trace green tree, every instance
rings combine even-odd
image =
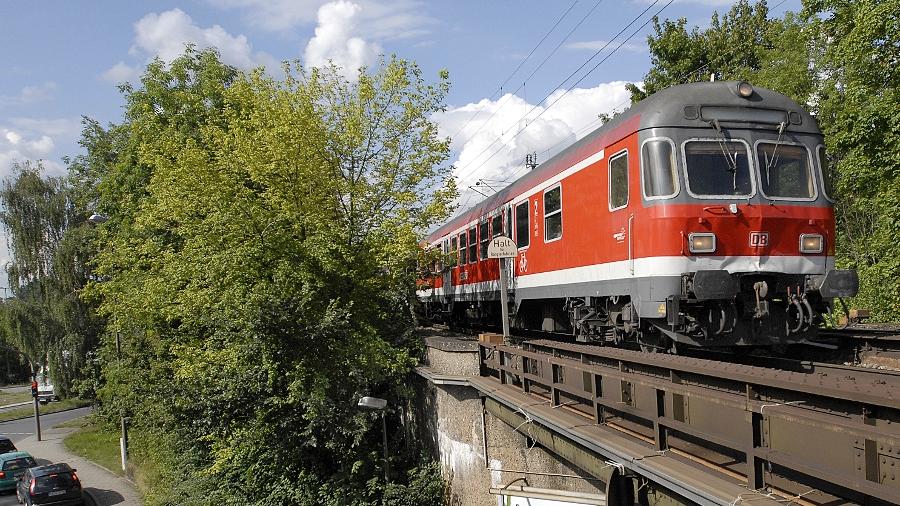
[[[900,236],[900,0],[861,0],[852,2],[833,0],[806,0],[804,4],[804,14],[811,24],[816,49],[814,62],[817,79],[818,118],[826,137],[830,158],[838,176],[837,214],[841,265],[859,270],[862,286],[857,305],[873,309],[875,318],[896,321],[900,316],[900,256],[896,253]]]
[[[447,216],[455,190],[444,165],[450,148],[428,117],[440,108],[448,87],[445,73],[437,84],[427,84],[416,65],[399,59],[384,60],[374,72],[362,72],[350,83],[332,69],[285,68],[287,79],[275,80],[260,71],[244,75],[221,64],[213,51],[188,51],[169,65],[151,64],[138,90],[126,89],[126,124],[104,130],[116,142],[100,143],[85,174],[99,173],[97,202],[112,218],[102,227],[98,274],[104,279],[93,287],[113,325],[124,334],[120,360],[107,353],[101,396],[107,413],[130,415],[137,429],[136,447],[143,458],[157,463],[165,476],[150,502],[190,501],[199,504],[367,504],[380,497],[380,427],[373,415],[357,411],[354,400],[368,392],[390,398],[394,406],[403,406],[402,379],[414,362],[406,346],[413,323],[408,303],[419,239],[426,229]],[[393,437],[393,451],[403,449],[402,439]]]
[[[91,276],[88,261],[91,255],[90,230],[86,227],[85,214],[72,200],[65,178],[43,176],[41,164],[25,163],[13,165],[13,174],[0,186],[0,200],[4,209],[0,217],[5,228],[12,257],[7,269],[13,297],[3,305],[3,322],[10,344],[27,354],[36,365],[49,366],[54,383],[62,395],[68,395],[77,382],[90,375],[90,353],[96,342],[101,323],[86,302],[81,299],[80,292]]]
[[[812,91],[812,73],[810,67],[810,50],[805,22],[795,14],[787,13],[784,18],[769,18],[766,0],[761,0],[752,5],[748,0],[738,0],[725,15],[713,14],[708,28],[702,30],[697,27],[688,29],[686,19],[654,21],[654,34],[647,37],[651,55],[651,67],[644,79],[642,87],[632,84],[628,86],[634,103],[651,94],[673,85],[708,80],[712,74],[719,80],[746,80],[757,85],[777,90],[801,102],[806,102]]]

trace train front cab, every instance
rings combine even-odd
[[[648,320],[647,333],[697,346],[768,344],[800,341],[810,336],[835,297],[854,296],[859,286],[855,271],[834,270],[835,223],[832,203],[833,191],[822,136],[811,117],[787,99],[767,90],[752,106],[686,104],[680,111],[680,125],[647,127],[639,131],[642,208],[635,219],[636,277],[649,282],[650,303],[638,304],[639,316]]]

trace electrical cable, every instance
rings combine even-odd
[[[507,77],[495,92],[491,95],[492,97],[503,91],[503,88],[509,81],[521,68],[524,64],[533,54],[538,48],[556,28],[575,6],[579,2],[576,0],[572,4],[531,50],[529,53]],[[464,124],[451,135],[451,139],[456,137],[485,107],[483,104]]]
[[[533,118],[532,122],[540,117],[563,98],[576,86],[612,56],[641,30],[649,24],[653,16],[635,30],[616,47],[576,81],[558,97]],[[651,8],[661,1],[656,0],[638,15],[610,41],[564,80],[557,88],[558,89],[595,58],[601,52],[636,22]],[[481,151],[470,163],[462,168],[465,169],[502,139],[502,135]],[[501,151],[497,150],[481,163],[464,174],[467,176],[475,172]],[[518,130],[509,140],[515,139],[533,123],[526,123],[524,127]],[[529,111],[510,126],[517,124],[527,117],[539,105],[535,105]],[[658,15],[675,1],[670,0],[660,9],[655,13],[654,18]],[[544,102],[554,92],[550,92],[539,104]],[[459,174],[458,178],[462,180],[465,176]]]
[[[507,97],[515,96],[519,91],[524,89],[525,85],[543,66],[570,37],[581,25],[585,21],[586,21],[603,0],[598,0],[594,5],[554,48],[523,81],[523,83]],[[495,115],[509,102],[510,98],[507,98],[504,102],[499,105],[483,123],[471,134],[466,138],[466,142],[471,139],[486,126]],[[591,58],[595,57],[596,53]],[[461,128],[457,133],[463,129]]]

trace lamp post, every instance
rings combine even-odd
[[[385,479],[386,483],[390,481],[389,476],[390,475],[388,453],[388,446],[386,420],[386,414],[387,400],[379,398],[366,396],[361,398],[358,403],[358,407],[370,410],[381,411],[383,434],[384,469]]]
[[[120,416],[120,425],[121,429],[120,446],[121,466],[123,471],[127,476],[128,446],[128,426],[130,421],[130,417]],[[105,215],[97,213],[92,213],[87,220],[90,224],[99,225],[109,221],[109,217]],[[121,349],[120,332],[116,324],[115,334],[116,356],[117,367],[120,365],[121,355]]]

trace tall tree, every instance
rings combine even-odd
[[[412,325],[407,298],[419,236],[446,215],[455,192],[445,163],[450,147],[427,118],[441,106],[448,87],[445,73],[437,84],[426,83],[416,65],[394,58],[348,82],[334,69],[285,68],[288,78],[276,81],[261,71],[241,75],[221,64],[212,51],[189,52],[169,65],[150,65],[139,90],[126,90],[128,137],[108,174],[100,176],[98,201],[112,213],[103,233],[96,292],[103,296],[105,312],[124,335],[122,358],[105,364],[104,410],[131,415],[139,435],[136,445],[145,457],[165,461],[164,469],[190,469],[191,480],[176,472],[151,496],[162,502],[181,495],[200,502],[244,503],[254,497],[266,504],[365,504],[379,497],[378,439],[365,436],[380,429],[371,417],[354,409],[357,397],[372,392],[402,404],[402,378],[413,362],[404,342]]]
[[[654,21],[654,34],[647,37],[651,55],[651,67],[644,79],[642,86],[629,85],[633,103],[672,85],[708,80],[712,74],[719,80],[746,80],[757,85],[775,89],[801,102],[806,102],[812,91],[812,74],[809,63],[810,51],[804,22],[794,14],[788,12],[784,18],[769,18],[765,0],[752,4],[747,0],[738,0],[725,15],[713,14],[708,28],[702,30],[697,27],[688,29],[686,19]]]
[[[860,272],[862,285],[858,303],[874,310],[876,318],[890,320],[900,318],[900,258],[897,254],[897,245],[900,238],[900,0],[806,0],[804,4],[804,14],[811,24],[811,33],[815,34],[818,118],[825,134],[831,161],[838,175],[838,193],[837,212],[839,223],[841,263]]]
[[[35,365],[50,366],[51,376],[63,395],[67,395],[76,380],[81,379],[88,360],[88,353],[95,345],[100,323],[89,306],[80,298],[80,291],[86,284],[90,275],[89,260],[91,255],[90,233],[85,224],[85,213],[72,201],[65,178],[43,176],[41,164],[25,163],[13,165],[13,174],[0,186],[0,200],[4,209],[0,217],[6,230],[12,258],[7,267],[13,298],[3,305],[6,333],[13,345],[27,354]]]

